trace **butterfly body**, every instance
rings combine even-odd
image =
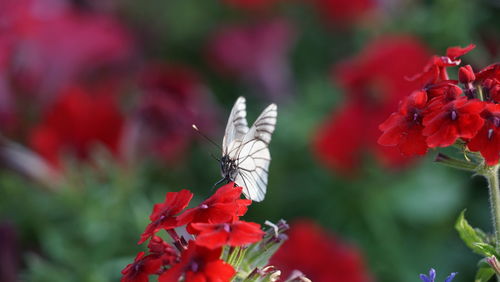
[[[238,185],[243,187],[243,193],[247,198],[258,202],[264,199],[267,187],[268,173],[269,164],[271,159],[268,147],[273,132],[275,127],[277,116],[277,106],[272,104],[265,108],[261,114],[249,129],[246,119],[246,106],[244,97],[239,97],[234,105],[230,115],[223,140],[222,153],[222,158],[220,161],[221,173],[224,178],[220,181],[234,182]]]
[[[228,156],[230,155],[225,155],[220,159],[221,172],[223,179],[227,181],[228,182],[234,182],[238,173],[238,167],[235,160],[233,160]]]

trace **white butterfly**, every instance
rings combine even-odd
[[[222,154],[222,158],[220,162],[223,180],[234,182],[238,185],[243,187],[243,193],[249,199],[259,202],[264,199],[267,187],[268,175],[268,170],[271,158],[268,146],[275,128],[277,117],[277,106],[274,104],[268,105],[256,120],[252,126],[248,128],[246,117],[246,106],[244,97],[239,97],[235,103],[230,114],[223,139]]]

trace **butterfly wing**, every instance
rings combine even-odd
[[[271,104],[263,111],[243,138],[239,144],[235,159],[238,167],[238,173],[235,180],[236,183],[243,186],[243,192],[248,199],[259,202],[264,199],[267,187],[268,173],[269,164],[271,159],[268,147],[275,128],[277,117],[277,105]]]
[[[226,128],[225,133],[223,140],[223,155],[227,155],[231,152],[236,152],[242,139],[246,135],[249,130],[246,118],[246,101],[244,97],[239,97],[235,103],[231,111]]]

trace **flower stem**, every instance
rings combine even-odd
[[[476,171],[478,165],[472,162],[469,162],[460,160],[453,158],[441,153],[440,153],[435,157],[435,162],[457,169],[459,169],[474,172],[472,171]]]
[[[496,245],[496,250],[499,251],[500,243],[500,234],[499,230],[500,226],[500,188],[498,171],[500,165],[493,166],[489,166],[485,168],[482,174],[487,180],[489,185],[490,201],[492,216],[493,220],[494,230]]]

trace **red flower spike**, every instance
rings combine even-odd
[[[194,241],[190,241],[188,248],[182,255],[180,262],[169,269],[159,276],[159,282],[166,282],[179,281],[179,279],[184,273],[185,281],[188,282],[201,282],[208,281],[221,282],[230,281],[234,275],[235,271],[232,266],[219,258],[223,249],[219,248],[213,250],[196,245]]]
[[[167,193],[164,203],[156,204],[154,206],[152,214],[150,216],[151,223],[147,226],[138,243],[139,245],[155,234],[158,230],[163,229],[172,229],[179,226],[184,225],[178,222],[176,215],[185,208],[186,208],[193,196],[191,192],[187,190],[182,190],[179,192],[171,192]]]
[[[488,165],[494,165],[498,163],[500,159],[500,104],[488,104],[485,109],[481,115],[484,118],[485,122],[483,126],[476,135],[467,145],[471,151],[479,151],[485,160]]]
[[[446,147],[452,145],[458,137],[465,138],[473,138],[475,135],[483,125],[484,121],[480,115],[480,114],[484,107],[484,103],[478,100],[474,100],[468,101],[466,97],[462,97],[454,101],[453,101],[441,108],[434,109],[431,111],[424,117],[423,122],[424,128],[423,133],[427,138],[427,143],[430,148],[439,147]]]
[[[148,248],[150,253],[150,256],[161,259],[163,265],[170,265],[178,261],[178,254],[175,248],[164,241],[161,237],[153,236],[148,244]]]
[[[162,261],[161,260],[148,255],[149,256],[144,256],[145,252],[140,252],[136,257],[133,263],[126,266],[121,272],[123,275],[120,282],[148,282],[149,280],[148,276],[157,273],[160,269]]]
[[[399,108],[399,111],[394,113],[383,123],[378,127],[384,132],[380,137],[378,141],[379,144],[387,146],[396,146],[402,154],[407,156],[420,155],[424,155],[427,151],[428,147],[426,142],[426,138],[422,133],[423,128],[422,121],[424,109],[427,101],[427,95],[425,91],[417,91],[402,102]]]
[[[469,44],[469,45],[463,48],[458,46],[450,47],[448,48],[446,52],[446,56],[455,61],[456,60],[460,57],[466,54],[476,47],[476,45],[474,44]]]
[[[229,183],[220,188],[209,198],[196,207],[185,211],[184,213],[180,215],[178,219],[181,225],[188,224],[187,231],[195,235],[198,232],[191,227],[191,223],[224,223],[236,220],[241,216],[245,214],[247,210],[247,206],[251,204],[251,200],[241,199],[242,187],[234,187],[234,183]]]
[[[465,65],[467,66],[461,67],[459,69],[458,75],[460,83],[467,84],[473,82],[475,79],[475,75],[473,70],[471,66],[469,65]]]
[[[261,226],[255,223],[242,221],[236,221],[232,223],[208,224],[210,223],[193,223],[192,228],[198,231],[198,235],[196,237],[196,244],[212,249],[221,247],[227,245],[235,247],[238,246],[242,246],[260,241],[266,232],[261,230]]]

